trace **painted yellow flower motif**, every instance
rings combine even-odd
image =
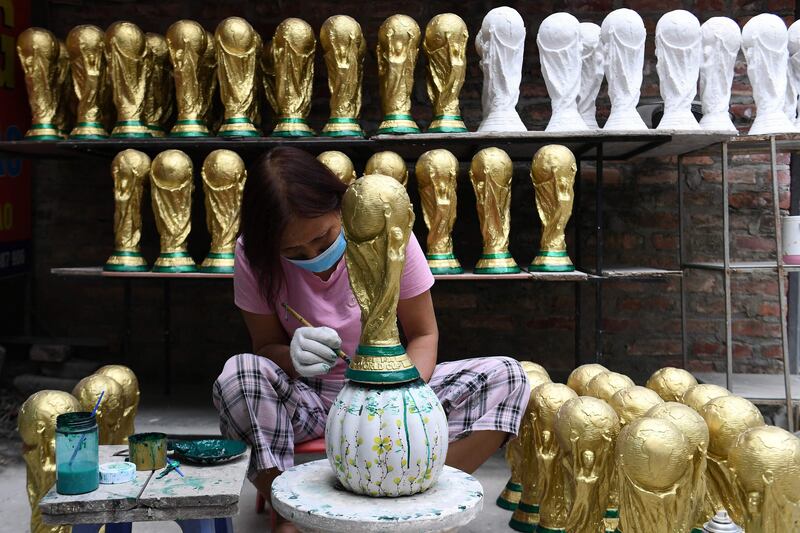
[[[402,424],[401,420],[400,419],[396,419],[395,423],[397,427],[397,428],[401,428]]]
[[[393,477],[393,482],[397,485],[399,485],[401,482],[401,478],[399,477],[395,477],[394,479]]]
[[[374,444],[371,449],[379,454],[387,453],[392,447],[391,437],[374,437]]]
[[[387,472],[392,472],[394,470],[393,466],[389,465],[387,465]]]
[[[356,445],[357,445],[361,446],[359,445],[363,444],[363,438],[359,436],[359,437],[356,438]]]

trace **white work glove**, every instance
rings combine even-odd
[[[337,356],[336,352],[341,346],[341,340],[338,334],[333,329],[326,327],[300,327],[295,331],[290,344],[290,358],[295,369],[300,376],[307,377],[312,377],[329,372],[335,363]]]

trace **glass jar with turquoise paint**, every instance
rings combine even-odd
[[[99,451],[98,428],[95,416],[88,412],[76,412],[59,415],[56,420],[56,489],[59,494],[71,495],[88,493],[97,489],[99,484]]]

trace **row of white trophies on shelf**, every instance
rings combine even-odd
[[[788,28],[779,16],[766,13],[755,16],[740,29],[735,21],[726,17],[713,17],[701,25],[693,14],[684,10],[675,10],[662,15],[657,24],[655,34],[656,67],[664,110],[657,129],[726,131],[737,134],[728,112],[736,60],[740,49],[744,52],[757,115],[749,131],[751,135],[800,132],[798,117],[798,96],[800,92],[800,21]],[[600,27],[588,22],[581,23],[569,13],[555,13],[545,19],[538,30],[537,39],[541,68],[552,106],[552,115],[545,131],[571,131],[598,128],[595,102],[605,76],[612,109],[603,129],[617,131],[646,130],[647,126],[637,111],[643,78],[646,31],[643,20],[635,11],[623,8],[609,13]],[[507,79],[507,94],[501,94],[503,84],[483,83],[484,122],[478,130],[497,130],[494,124],[484,125],[490,116],[504,121],[503,130],[526,130],[514,109],[517,99],[522,60],[522,47],[509,47],[506,60],[490,61],[484,53],[480,64],[486,79]],[[492,30],[520,43],[525,39],[522,18],[512,8],[497,8],[484,19],[484,27],[494,11],[508,23],[495,22]],[[703,115],[699,124],[690,108],[699,91]],[[502,70],[490,75],[489,68]]]

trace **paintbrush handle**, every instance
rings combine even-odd
[[[292,307],[285,303],[282,303],[282,305],[286,311],[292,315],[296,320],[306,327],[315,327],[310,323],[304,318],[296,311]],[[350,359],[341,349],[337,349],[336,352],[337,356],[346,361],[346,363],[350,364]]]

